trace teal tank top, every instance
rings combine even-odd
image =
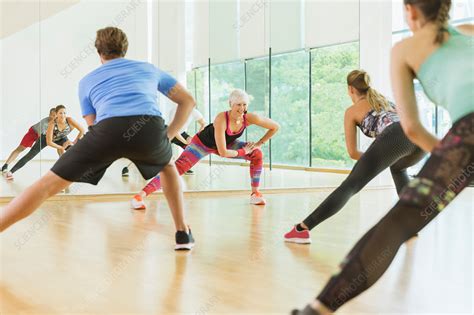
[[[436,104],[445,108],[449,113],[453,123],[468,114],[474,112],[474,36],[463,35],[452,26],[448,26],[449,38],[423,62],[419,70],[417,76],[427,96]]]

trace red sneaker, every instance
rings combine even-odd
[[[285,234],[284,237],[285,241],[288,242],[300,244],[310,244],[311,242],[310,234],[308,230],[298,231],[296,230],[296,226],[294,226],[291,231]]]

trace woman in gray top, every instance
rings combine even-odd
[[[14,161],[18,156],[22,152],[27,148],[31,147],[41,142],[41,137],[45,135],[48,127],[49,122],[55,119],[56,115],[56,108],[51,108],[49,112],[49,116],[44,118],[40,121],[34,125],[30,127],[27,133],[25,134],[17,148],[12,151],[5,163],[2,167],[2,173],[8,173],[8,165]],[[46,144],[45,137],[42,143]]]
[[[84,135],[84,129],[74,120],[70,117],[66,117],[65,105],[58,105],[54,110],[54,116],[49,116],[51,117],[47,125],[41,123],[41,136],[36,141],[30,151],[14,165],[10,172],[6,171],[6,180],[13,180],[13,173],[14,173],[21,168],[32,159],[44,148],[49,145],[57,149],[59,155],[62,155],[68,147],[74,144]],[[67,136],[73,129],[78,129],[79,132],[75,140],[72,142],[68,140]]]
[[[56,118],[49,123],[46,134],[46,141],[47,145],[57,149],[58,155],[62,155],[69,147],[77,143],[77,142],[85,133],[83,128],[72,118],[67,116],[66,111],[66,107],[63,105],[58,105],[56,108]],[[76,128],[79,132],[74,141],[72,143],[67,136]]]

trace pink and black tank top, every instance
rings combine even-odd
[[[207,126],[199,133],[197,135],[198,137],[205,146],[212,149],[218,149],[215,140],[215,129],[212,123]],[[243,116],[243,124],[241,128],[238,132],[234,133],[230,130],[229,115],[228,111],[225,113],[226,119],[226,128],[225,135],[226,145],[230,144],[242,136],[247,126],[247,120],[245,113]]]
[[[398,114],[396,113],[394,104],[390,102],[390,104],[394,111],[385,111],[377,112],[374,110],[370,110],[358,126],[365,135],[372,138],[375,138],[382,133],[385,128],[394,123],[400,121]]]

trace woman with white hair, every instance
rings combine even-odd
[[[222,112],[216,116],[215,120],[200,132],[194,136],[192,140],[175,163],[179,173],[181,175],[194,166],[197,162],[211,153],[223,157],[244,159],[250,161],[250,172],[252,192],[250,199],[250,204],[263,205],[267,202],[259,191],[260,177],[263,167],[263,154],[260,147],[272,137],[279,130],[279,125],[274,121],[268,118],[265,118],[253,113],[247,113],[247,109],[249,102],[249,96],[245,91],[237,89],[232,92],[229,97],[229,101],[230,111]],[[137,210],[146,208],[144,198],[153,192],[161,188],[161,180],[158,174],[139,193],[135,195],[131,202],[133,208]],[[256,142],[243,142],[238,140],[243,134],[246,128],[251,125],[256,125],[268,130],[260,140]]]

